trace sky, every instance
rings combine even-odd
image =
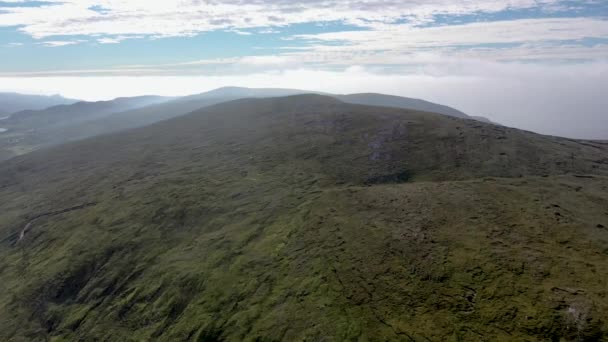
[[[338,93],[375,92],[419,98],[452,106],[471,115],[481,115],[503,124],[542,133],[578,138],[608,139],[608,0],[306,0],[163,0],[44,0],[40,1],[0,0],[0,91],[60,95],[87,100],[103,100],[121,96],[152,94],[177,96],[197,93],[223,86],[274,87],[305,89]]]

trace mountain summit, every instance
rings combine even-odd
[[[80,102],[70,105],[55,106],[44,110],[19,112],[2,122],[1,127],[8,130],[7,134],[0,134],[0,160],[5,159],[34,150],[71,141],[143,126],[189,113],[202,108],[224,102],[247,98],[266,98],[308,94],[327,95],[348,103],[374,105],[425,111],[457,117],[475,119],[455,109],[421,100],[377,94],[332,95],[302,90],[286,89],[226,87],[199,94],[176,98],[170,98],[154,96],[144,96],[129,98],[120,98],[110,101],[88,102]]]

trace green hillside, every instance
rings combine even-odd
[[[144,126],[183,115],[208,106],[239,99],[280,97],[316,93],[311,91],[290,89],[223,87],[199,94],[172,99],[154,96],[145,96],[129,98],[119,98],[111,101],[89,102],[80,102],[72,105],[58,106],[38,111],[26,111],[18,113],[0,123],[9,131],[0,135],[0,161],[42,148],[82,139]],[[456,117],[473,119],[487,122],[487,119],[469,116],[453,108],[416,99],[372,93],[366,94],[338,95],[322,94],[336,98],[347,103],[390,107],[437,113]]]
[[[0,340],[17,341],[349,341],[565,341],[606,339],[608,328],[608,143],[557,138],[443,115],[392,108],[355,105],[315,94],[281,98],[240,100],[213,106],[154,125],[38,151],[0,163]]]

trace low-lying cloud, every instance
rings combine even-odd
[[[454,73],[453,66],[443,70],[437,66],[432,72],[421,71],[416,73],[400,74],[375,73],[363,67],[353,67],[340,71],[326,71],[305,68],[274,72],[229,75],[187,76],[161,76],[125,77],[115,76],[93,77],[0,77],[0,91],[15,91],[52,94],[59,93],[65,96],[93,100],[109,99],[114,97],[153,94],[176,96],[197,93],[223,86],[272,87],[293,88],[337,93],[375,92],[420,98],[452,106],[473,115],[482,115],[505,125],[542,133],[576,138],[599,139],[608,139],[608,97],[604,95],[608,87],[608,63],[592,63],[567,66],[559,65],[536,65],[493,63],[477,65],[476,73],[462,66],[468,72]]]

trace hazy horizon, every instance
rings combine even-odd
[[[336,93],[374,92],[422,99],[451,106],[472,115],[483,116],[506,125],[541,133],[575,138],[608,139],[608,99],[604,94],[608,89],[608,3],[596,1],[546,0],[477,0],[459,4],[444,0],[395,2],[386,0],[289,2],[280,0],[241,1],[223,0],[211,3],[196,1],[153,3],[136,0],[119,2],[103,0],[49,0],[41,1],[11,0],[0,2],[0,48],[3,62],[0,66],[0,91],[42,94],[54,94],[91,101],[142,95],[183,96],[226,86],[291,88]]]

